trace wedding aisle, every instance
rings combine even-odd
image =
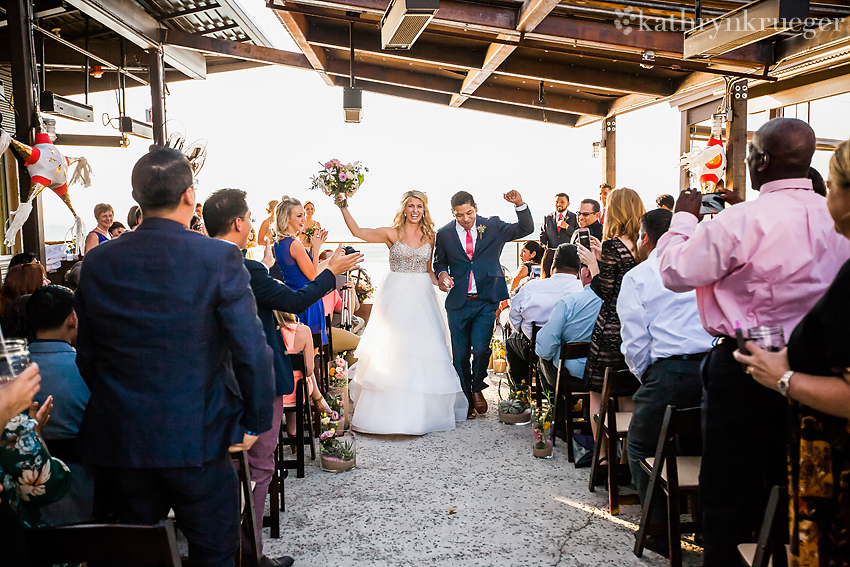
[[[357,469],[339,475],[320,472],[317,461],[309,464],[305,479],[296,479],[292,473],[286,481],[286,512],[281,513],[281,539],[268,539],[268,529],[264,530],[265,552],[268,556],[290,555],[302,567],[388,567],[413,565],[490,566],[659,566],[669,564],[660,556],[647,550],[641,560],[632,554],[639,513],[638,506],[624,506],[617,518],[607,514],[607,492],[600,488],[594,493],[587,492],[588,469],[576,469],[567,461],[565,446],[559,443],[551,460],[537,460],[531,456],[532,438],[530,426],[509,426],[498,423],[495,387],[485,391],[491,409],[485,417],[460,424],[455,431],[434,433],[421,437],[392,437],[357,435]],[[684,565],[701,565],[701,554],[685,550]]]

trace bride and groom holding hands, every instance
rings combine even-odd
[[[388,245],[390,271],[375,297],[369,323],[355,352],[358,362],[351,388],[356,405],[351,427],[364,433],[421,435],[429,432],[455,429],[455,423],[487,412],[487,403],[483,395],[491,351],[490,345],[498,302],[508,298],[508,290],[499,259],[505,243],[524,237],[533,231],[534,225],[530,211],[516,190],[504,194],[504,199],[515,206],[518,221],[510,224],[497,217],[480,217],[473,195],[459,191],[450,199],[454,219],[435,232],[426,194],[418,191],[407,191],[391,226],[372,229],[360,228],[347,208],[341,207],[342,216],[353,236],[371,243],[382,243]],[[448,293],[442,306],[435,287]]]

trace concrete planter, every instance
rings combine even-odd
[[[509,424],[522,425],[530,423],[532,418],[532,413],[530,408],[519,414],[504,413],[499,409],[499,421],[502,423]]]
[[[552,457],[553,448],[551,442],[547,440],[546,444],[546,448],[542,449],[538,449],[536,441],[533,447],[533,457],[540,459],[548,459]]]
[[[356,458],[348,461],[343,461],[337,458],[320,456],[320,466],[322,471],[335,473],[344,472],[353,469],[356,465]]]

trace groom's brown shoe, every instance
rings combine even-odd
[[[479,414],[485,414],[488,409],[487,401],[481,392],[476,392],[472,394],[475,411]]]

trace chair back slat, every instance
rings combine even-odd
[[[169,519],[154,525],[87,524],[29,529],[24,531],[31,564],[82,563],[127,561],[140,562],[156,562],[171,567],[182,567],[173,521]]]
[[[301,371],[303,376],[306,372],[306,366],[304,357],[304,353],[289,353],[289,355],[293,371]]]
[[[590,342],[576,342],[572,343],[562,342],[561,344],[560,357],[561,361],[571,360],[583,358],[588,358],[590,347]]]

